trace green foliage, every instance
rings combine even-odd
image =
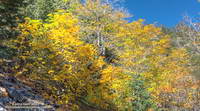
[[[0,58],[3,59],[10,59],[17,54],[15,52],[17,51],[15,50],[12,48],[11,48],[4,46],[0,46]]]
[[[12,59],[16,52],[17,51],[7,46],[6,41],[7,43],[7,40],[16,38],[17,34],[18,36],[20,32],[16,29],[19,23],[23,22],[23,13],[21,9],[26,4],[23,4],[23,0],[0,0],[0,60],[5,59]]]
[[[24,11],[25,9],[25,14],[26,16],[31,18],[34,19],[43,19],[43,20],[49,17],[46,16],[51,13],[56,11],[58,9],[68,9],[66,10],[71,11],[73,9],[73,5],[78,1],[76,0],[24,0],[24,3],[29,4],[25,7]]]
[[[22,13],[20,11],[20,7],[24,6],[23,5],[23,0],[1,0],[0,3],[0,39],[5,39],[9,38],[14,37],[18,34],[17,33],[15,29],[17,27],[18,23],[22,22]]]
[[[152,97],[148,91],[144,83],[146,82],[142,79],[144,78],[139,75],[135,75],[134,78],[133,82],[131,84],[132,89],[133,87],[132,94],[134,95],[132,95],[134,99],[132,100],[132,104],[134,111],[146,111],[150,109],[157,110],[157,106],[156,106],[155,102],[154,102]]]

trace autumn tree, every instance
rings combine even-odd
[[[179,78],[183,77],[188,74],[188,69],[185,68],[188,62],[188,56],[185,50],[183,49],[173,49],[170,45],[170,36],[166,35],[162,32],[160,28],[158,28],[153,25],[145,25],[141,22],[144,20],[140,20],[130,23],[124,24],[124,26],[120,24],[121,28],[118,24],[113,24],[113,29],[117,29],[116,32],[116,37],[117,38],[112,41],[116,44],[117,50],[116,50],[118,54],[120,59],[119,64],[122,64],[122,66],[126,74],[132,75],[139,74],[145,79],[145,86],[149,87],[148,88],[148,91],[155,97],[159,100],[159,96],[160,92],[171,92],[175,91],[173,88],[173,83],[177,81]]]
[[[199,38],[198,40],[199,33],[199,29],[198,20],[192,19],[191,17],[185,16],[183,21],[182,21],[175,27],[169,30],[171,31],[165,33],[170,33],[171,37],[172,35],[171,42],[174,48],[185,48],[188,54],[188,63],[187,67],[190,69],[190,73],[188,76],[184,77],[182,77],[176,85],[177,90],[178,88],[177,92],[173,93],[170,93],[162,95],[164,98],[165,99],[170,97],[171,98],[167,100],[169,101],[163,104],[171,109],[175,109],[180,110],[185,109],[190,110],[194,110],[198,109],[198,104],[199,104],[198,100],[195,99],[199,97],[199,73],[198,75],[199,69],[199,61],[198,44]],[[183,93],[184,91],[184,95],[183,97]]]
[[[173,47],[171,43],[171,36],[163,32],[162,29],[152,24],[145,25],[141,19],[133,22],[129,22],[124,19],[129,16],[122,11],[115,8],[106,0],[87,0],[83,2],[70,0],[63,1],[59,0],[55,2],[51,0],[33,0],[28,6],[26,11],[30,18],[26,18],[25,23],[21,23],[18,28],[22,33],[15,39],[6,43],[17,50],[17,55],[14,59],[16,62],[14,69],[15,76],[20,80],[24,80],[32,86],[45,97],[58,104],[72,104],[72,110],[76,110],[82,106],[89,106],[94,109],[101,110],[117,111],[157,110],[157,106],[161,107],[165,107],[165,103],[169,102],[163,95],[169,98],[169,94],[177,92],[177,85],[190,71],[187,66],[189,61],[187,52],[185,48],[177,47]],[[56,10],[55,14],[51,12]],[[57,10],[61,8],[63,10]]]
[[[108,55],[109,52],[106,53],[107,50],[111,50],[113,48],[109,47],[108,46],[108,41],[113,38],[112,30],[109,29],[110,25],[111,24],[122,20],[123,18],[128,17],[128,15],[124,13],[123,12],[123,11],[115,9],[112,5],[110,5],[108,1],[104,0],[86,0],[85,3],[81,4],[76,11],[81,25],[81,29],[80,31],[82,35],[82,39],[88,43],[91,43],[96,45],[99,49],[99,54],[103,56]],[[107,58],[110,59],[106,61],[111,61],[114,57],[111,56]]]
[[[103,90],[107,85],[100,85],[101,78],[106,70],[102,67],[107,63],[104,63],[103,58],[99,56],[95,46],[88,44],[81,40],[78,34],[79,29],[78,20],[70,13],[65,12],[63,9],[55,13],[48,15],[49,17],[45,22],[45,23],[39,20],[35,20],[27,19],[25,23],[20,24],[20,29],[22,33],[17,39],[13,41],[15,43],[14,47],[18,50],[18,55],[16,58],[19,64],[15,66],[16,73],[16,77],[21,78],[26,77],[26,81],[33,81],[34,85],[36,85],[36,89],[41,92],[42,92],[44,96],[53,100],[57,103],[61,104],[74,103],[74,107],[77,107],[78,104],[87,102],[95,106],[100,109],[112,109],[111,105],[112,103],[111,98],[113,94],[109,94],[109,91]],[[103,95],[99,96],[97,95],[103,93],[107,93],[108,98]]]

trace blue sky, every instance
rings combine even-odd
[[[183,16],[187,14],[188,15],[194,17],[200,14],[200,2],[199,2],[196,0],[125,0],[124,5],[124,6],[128,11],[130,13],[133,15],[133,20],[136,20],[140,18],[145,19],[146,23],[155,23],[155,22],[159,25],[163,24],[164,25],[168,27],[171,27],[175,25],[180,21],[182,20]]]

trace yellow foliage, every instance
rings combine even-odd
[[[59,10],[55,13],[48,15],[48,19],[44,21],[27,18],[25,23],[19,24],[19,28],[22,34],[15,40],[13,40],[14,46],[18,51],[18,54],[17,58],[20,65],[18,65],[14,68],[18,70],[17,76],[21,75],[26,76],[30,79],[42,83],[41,87],[45,89],[42,93],[46,98],[53,99],[55,102],[60,104],[77,103],[81,100],[85,100],[88,102],[109,110],[110,106],[114,105],[116,110],[125,110],[124,107],[129,107],[134,100],[133,90],[130,85],[133,81],[134,74],[140,75],[145,82],[144,84],[155,100],[158,99],[161,92],[175,92],[176,90],[173,85],[175,84],[177,80],[188,74],[188,69],[184,67],[188,62],[188,56],[185,49],[172,49],[170,42],[170,36],[162,33],[161,29],[151,24],[149,25],[144,25],[142,19],[131,23],[128,23],[122,19],[126,15],[119,11],[113,12],[111,7],[105,4],[101,4],[101,0],[91,1],[93,0],[88,0],[84,5],[80,5],[80,9],[76,9],[78,17],[64,10]],[[100,56],[98,48],[103,48],[114,49],[117,60],[109,64],[104,61],[105,58]],[[87,40],[87,37],[92,37],[88,44],[82,40]],[[149,109],[147,110],[151,111],[154,109]],[[92,40],[97,38],[99,40]],[[69,0],[64,1],[69,2]]]
[[[20,24],[20,28],[22,33],[15,42],[20,43],[20,47],[17,49],[22,51],[19,55],[26,57],[24,59],[26,63],[23,69],[27,69],[30,71],[29,78],[34,80],[38,80],[44,83],[44,87],[48,89],[43,93],[47,95],[49,94],[49,98],[54,98],[54,100],[59,100],[56,102],[62,104],[71,101],[75,101],[76,99],[93,91],[94,88],[98,82],[93,76],[98,76],[102,67],[105,63],[103,62],[103,58],[97,56],[96,48],[92,44],[87,44],[80,40],[78,35],[79,27],[77,24],[78,20],[71,14],[67,13],[63,9],[53,14],[50,14],[48,20],[44,23],[41,21],[28,19],[24,24]],[[30,61],[32,58],[33,66],[29,67]],[[25,55],[24,50],[28,50],[30,52]],[[27,47],[23,46],[27,43]],[[52,81],[55,84],[51,84]]]
[[[156,27],[153,25],[143,25],[143,20],[139,20],[134,22],[118,26],[113,26],[116,31],[116,38],[113,42],[118,48],[119,50],[117,52],[120,57],[121,61],[118,62],[123,65],[125,73],[126,72],[128,72],[132,74],[140,74],[144,77],[146,82],[145,85],[148,86],[149,91],[156,97],[158,98],[159,93],[162,92],[174,91],[176,89],[173,89],[172,84],[177,81],[180,77],[187,75],[189,70],[184,66],[188,63],[188,56],[185,49],[169,49],[171,48],[170,43],[170,37],[161,32],[161,29]]]

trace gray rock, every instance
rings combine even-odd
[[[0,104],[7,104],[13,101],[11,98],[7,97],[1,97],[0,100]]]
[[[6,107],[7,106],[14,104],[27,104],[34,105],[32,106],[36,108],[33,110],[32,110],[25,108],[14,109],[14,111],[28,111],[26,110],[33,111],[55,111],[53,106],[50,101],[46,100],[39,95],[38,95],[34,93],[32,88],[31,88],[19,81],[15,78],[11,77],[2,77],[0,80],[0,95],[4,93],[5,93],[6,91],[7,95],[6,97],[2,97],[0,96],[0,106],[1,104]],[[48,106],[48,108],[45,107]],[[0,107],[1,109],[1,105]]]
[[[1,103],[0,106],[0,111],[7,111],[3,105]]]
[[[2,83],[1,83],[3,87],[7,88],[5,87],[11,87],[15,85],[16,84],[6,81],[2,81]]]
[[[21,92],[14,88],[8,88],[7,91],[8,89],[8,93],[9,97],[10,97],[16,102],[23,103],[21,102],[26,102],[27,101],[26,97],[23,96],[22,93],[19,93]]]

